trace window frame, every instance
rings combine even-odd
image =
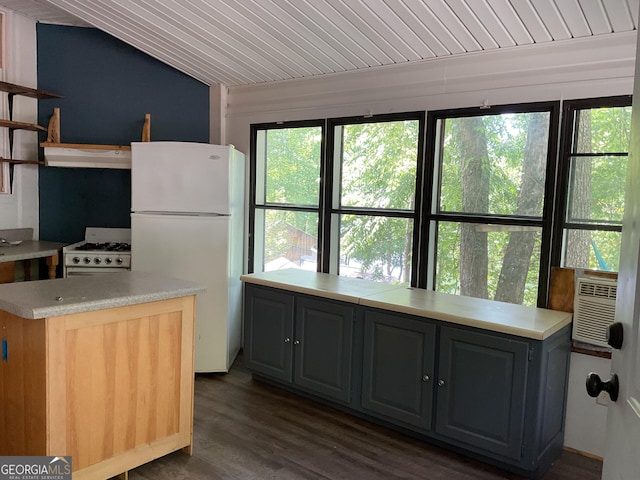
[[[619,95],[619,96],[564,100],[562,106],[562,120],[558,161],[557,188],[555,210],[557,219],[554,226],[554,237],[551,261],[553,266],[561,266],[563,259],[564,232],[569,229],[576,230],[607,231],[622,232],[622,225],[591,223],[582,223],[568,222],[566,212],[569,198],[570,175],[572,162],[570,158],[590,155],[601,156],[604,152],[592,152],[588,154],[577,154],[572,152],[575,138],[574,134],[575,116],[578,111],[590,109],[624,107],[632,105],[632,95]],[[621,156],[619,152],[607,152],[606,155]],[[629,149],[627,149],[627,159]]]
[[[413,220],[412,261],[412,266],[410,278],[410,285],[415,287],[417,279],[417,271],[415,262],[418,257],[419,223],[420,219],[419,208],[421,201],[421,182],[424,153],[426,121],[426,116],[424,111],[409,112],[351,117],[333,118],[327,120],[326,171],[331,173],[327,175],[325,186],[325,199],[323,224],[328,227],[324,230],[323,244],[327,253],[323,256],[322,271],[328,273],[336,273],[336,259],[335,254],[339,249],[339,221],[337,226],[338,232],[333,230],[333,219],[348,214],[367,216],[381,216]],[[409,120],[418,121],[418,139],[416,165],[415,194],[413,211],[401,209],[390,209],[366,207],[345,207],[333,205],[333,196],[336,188],[335,181],[341,181],[332,174],[336,171],[335,154],[338,140],[335,135],[336,127],[369,123],[386,123]]]
[[[560,266],[565,228],[574,228],[566,220],[566,203],[568,199],[571,147],[575,111],[587,108],[631,106],[632,95],[524,103],[494,106],[397,113],[256,124],[251,125],[250,151],[248,241],[248,272],[254,272],[255,244],[255,218],[256,208],[314,212],[318,214],[318,272],[332,272],[331,258],[332,250],[339,248],[339,233],[331,232],[332,218],[343,214],[374,215],[414,219],[411,269],[411,287],[433,290],[435,283],[435,252],[437,248],[437,236],[433,226],[440,222],[466,222],[479,224],[541,227],[541,243],[537,301],[537,307],[546,307],[551,266]],[[438,211],[440,203],[440,167],[436,165],[436,155],[438,122],[446,118],[534,112],[546,111],[550,113],[547,152],[547,159],[542,216],[534,218],[515,215],[471,214]],[[341,180],[334,177],[335,150],[338,142],[334,127],[356,124],[410,119],[419,119],[420,125],[416,172],[415,210],[410,214],[403,210],[333,206],[334,182]],[[256,147],[257,131],[275,128],[290,128],[320,126],[322,131],[319,188],[319,204],[317,209],[292,205],[256,205]],[[621,227],[586,223],[575,226],[587,230],[605,230],[620,231]]]
[[[423,215],[420,235],[421,241],[418,261],[415,266],[417,270],[417,287],[433,290],[436,282],[437,226],[439,222],[466,223],[493,225],[526,226],[541,228],[541,245],[538,284],[537,306],[546,306],[548,282],[551,264],[551,251],[553,232],[553,218],[555,202],[557,156],[558,148],[558,133],[560,126],[560,101],[550,101],[493,106],[429,111],[427,115],[426,160],[422,211]],[[541,218],[536,218],[512,215],[484,214],[440,211],[440,193],[442,162],[441,153],[438,149],[443,133],[439,123],[449,118],[465,118],[498,114],[535,113],[538,112],[549,112],[549,132],[547,142],[547,160],[542,214]]]
[[[255,270],[256,209],[265,210],[281,210],[310,213],[316,212],[318,216],[318,239],[321,239],[324,226],[322,222],[322,212],[324,190],[323,185],[324,173],[323,169],[324,163],[326,132],[326,120],[311,120],[284,122],[275,122],[259,124],[252,124],[250,128],[249,185],[249,196],[247,258],[247,271],[252,274]],[[289,204],[273,204],[266,202],[262,204],[257,204],[257,150],[258,132],[266,130],[301,128],[307,127],[320,127],[321,131],[319,186],[318,207]],[[322,242],[318,242],[317,271],[321,271],[320,268],[322,256]]]
[[[317,272],[331,273],[334,269],[331,263],[333,256],[339,249],[339,232],[332,231],[332,217],[346,214],[369,215],[408,218],[413,222],[411,285],[415,286],[417,270],[414,263],[417,256],[419,229],[419,213],[424,152],[425,124],[426,115],[424,111],[333,118],[329,119],[251,124],[250,129],[248,239],[247,270],[251,274],[255,271],[256,249],[256,210],[284,210],[298,212],[318,212]],[[368,123],[392,122],[414,120],[418,121],[418,141],[416,159],[415,197],[413,210],[405,210],[355,207],[335,208],[332,201],[335,184],[334,177],[336,139],[334,127]],[[322,128],[319,189],[319,204],[317,209],[313,207],[285,204],[258,204],[256,178],[258,163],[258,131],[318,126]]]

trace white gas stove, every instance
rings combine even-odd
[[[87,227],[85,231],[85,240],[63,247],[63,271],[64,277],[85,275],[100,275],[130,269],[131,263],[131,230],[127,228],[111,228]]]

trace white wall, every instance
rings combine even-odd
[[[226,140],[244,153],[249,154],[249,125],[254,123],[335,117],[480,106],[485,100],[491,105],[553,100],[632,94],[635,57],[635,31],[603,37],[592,37],[565,42],[557,42],[514,48],[506,48],[491,52],[455,56],[418,63],[375,68],[368,70],[248,86],[232,87],[228,89],[226,115]]]
[[[11,12],[5,12],[5,58],[6,66],[3,80],[9,82],[35,88],[37,84],[36,37],[35,21]],[[15,165],[12,194],[6,195],[0,194],[0,229],[15,228],[34,228],[34,238],[38,238],[39,227],[38,198],[38,169],[36,165]],[[14,137],[14,145],[13,158],[24,160],[37,160],[38,148],[38,137],[36,132],[16,131]],[[37,99],[15,96],[14,102],[13,120],[37,123]],[[2,108],[3,115],[7,115],[6,99]],[[1,98],[7,98],[5,94]]]
[[[564,446],[599,457],[603,457],[605,449],[605,437],[607,414],[607,407],[596,404],[596,400],[586,394],[585,380],[589,372],[596,372],[605,380],[609,378],[611,367],[611,360],[577,353],[571,353],[567,405]]]
[[[250,124],[255,123],[299,120],[425,110],[435,110],[479,106],[485,101],[491,105],[633,94],[636,33],[630,32],[600,38],[596,36],[581,40],[503,49],[489,53],[470,54],[428,61],[418,64],[377,68],[362,72],[352,72],[307,79],[229,88],[226,109],[226,140],[249,156]],[[596,371],[605,379],[610,374],[610,360],[572,353],[571,359],[565,442],[565,446],[597,456],[603,456],[606,409],[587,396],[584,385],[587,372]]]

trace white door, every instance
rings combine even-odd
[[[612,351],[612,372],[618,375],[620,388],[618,400],[608,406],[608,415],[603,480],[637,480],[640,476],[640,353],[639,348],[640,284],[638,280],[640,269],[640,68],[639,55],[640,47],[636,53],[635,81],[633,103],[631,137],[622,238],[622,246],[617,294],[616,321],[623,323],[624,341],[621,349]],[[602,380],[608,380],[607,372],[600,372]]]

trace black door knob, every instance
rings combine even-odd
[[[623,342],[623,324],[620,322],[616,322],[609,325],[607,331],[607,342],[612,348],[617,349],[621,349]]]
[[[612,374],[610,380],[606,382],[602,381],[597,373],[592,372],[587,375],[586,384],[587,393],[592,397],[597,397],[602,391],[606,391],[609,395],[612,401],[617,401],[619,390],[619,382],[617,374]]]

